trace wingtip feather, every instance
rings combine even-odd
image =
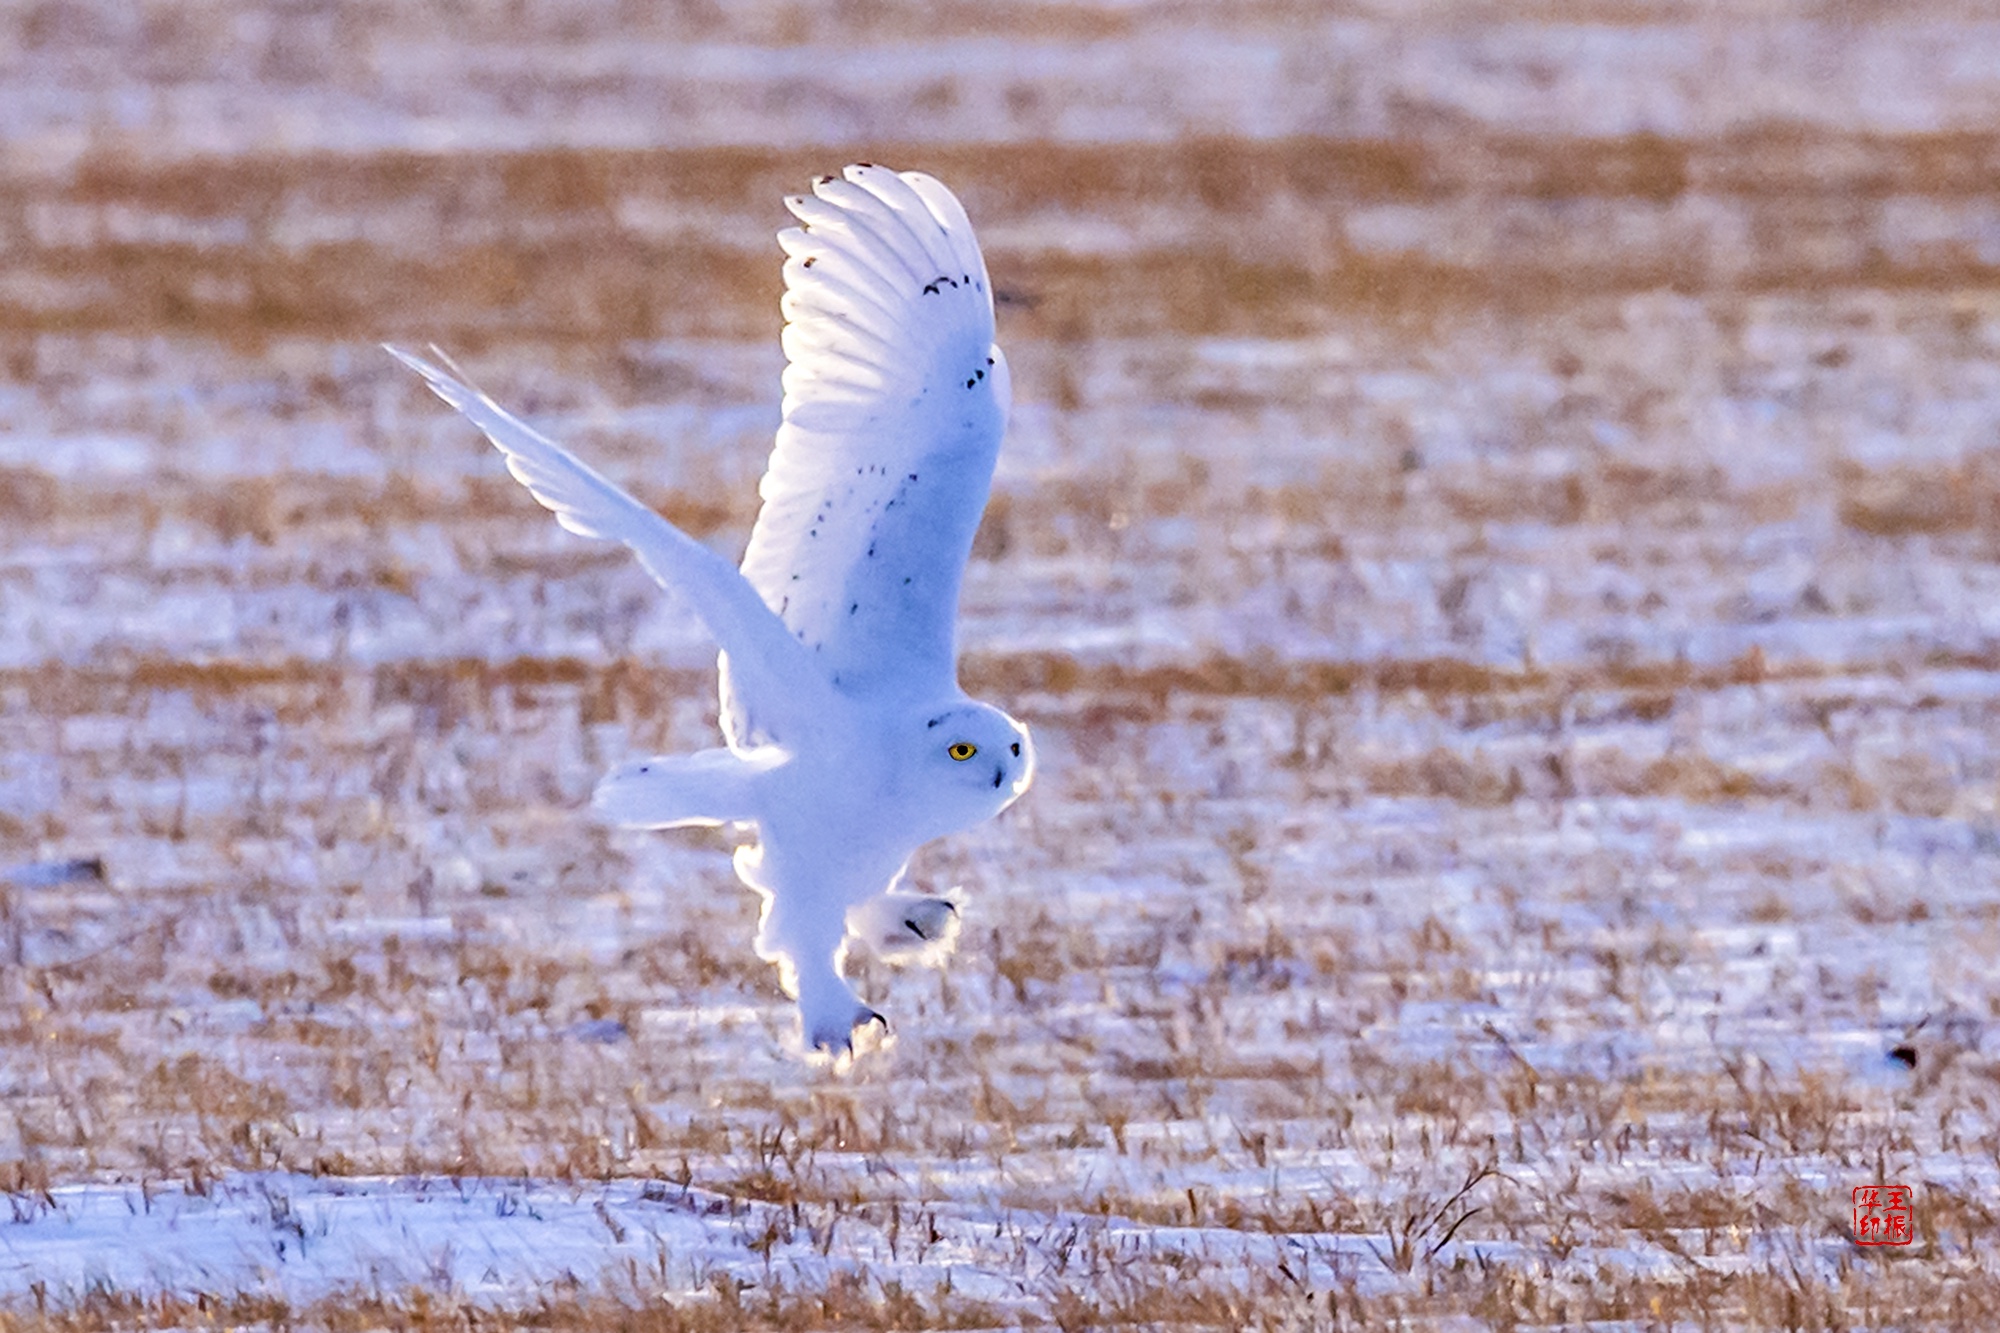
[[[382,348],[419,375],[431,391],[448,405],[463,412],[468,404],[485,398],[484,394],[469,382],[469,378],[450,356],[435,344],[429,345],[428,350],[443,366],[434,363],[417,354],[389,343],[382,343]]]

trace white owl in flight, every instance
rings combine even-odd
[[[736,823],[754,825],[758,841],[736,852],[737,875],[764,898],[756,946],[798,1000],[807,1050],[851,1053],[855,1029],[885,1019],[858,999],[841,974],[851,933],[892,952],[920,952],[957,929],[953,904],[896,888],[912,854],[922,843],[987,821],[1025,792],[1035,771],[1029,729],[994,706],[969,699],[957,685],[955,631],[960,580],[989,491],[1011,399],[1007,362],[994,342],[993,301],[985,265],[962,205],[934,178],[859,164],[785,202],[801,225],[784,230],[783,418],[760,490],[763,503],[739,571],[460,379],[424,358],[389,348],[501,449],[511,473],[572,533],[625,542],[658,582],[678,593],[717,641],[722,748],[628,763],[600,781],[593,804],[604,818],[633,829]]]

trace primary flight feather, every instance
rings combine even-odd
[[[951,902],[898,889],[908,858],[921,843],[980,824],[1016,800],[1033,780],[1034,756],[1027,728],[993,706],[968,699],[957,685],[955,629],[960,579],[988,493],[1011,399],[1006,360],[994,342],[993,300],[984,263],[962,206],[936,179],[858,164],[785,202],[801,224],[778,234],[785,253],[783,420],[759,491],[764,502],[738,570],[437,363],[389,348],[501,449],[510,471],[570,532],[626,543],[658,582],[680,593],[718,643],[723,748],[624,765],[601,781],[593,802],[603,816],[630,828],[742,822],[758,836],[735,856],[738,875],[765,899],[756,945],[798,1000],[806,1046],[829,1054],[851,1049],[854,1029],[882,1017],[858,999],[841,974],[850,938],[861,934],[888,952],[921,953],[948,939],[956,924]]]

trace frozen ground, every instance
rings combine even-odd
[[[1082,5],[610,10],[531,3],[446,23],[420,6],[214,7],[199,21],[107,4],[46,5],[0,21],[0,310],[0,1233],[0,1303],[63,1328],[227,1322],[368,1326],[524,1312],[551,1326],[829,1326],[1982,1327],[2000,1299],[1992,1201],[2000,1176],[2000,254],[1995,27],[1978,5],[1922,0],[1888,16],[1775,0],[1722,22],[1698,5]],[[965,890],[965,936],[948,971],[862,971],[895,1042],[840,1074],[804,1064],[719,834],[609,834],[582,807],[605,766],[713,735],[710,651],[627,558],[563,535],[374,341],[428,338],[718,550],[739,549],[776,413],[779,194],[853,156],[928,167],[962,188],[986,239],[1021,404],[966,589],[966,683],[1033,724],[1043,764],[1035,791],[994,826],[925,851],[917,878]],[[1919,1238],[1907,1251],[1851,1244],[1851,1190],[1911,1184]]]

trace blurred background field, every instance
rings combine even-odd
[[[125,3],[55,0],[0,12],[0,865],[0,1296],[17,1319],[75,1329],[196,1322],[686,1327],[1983,1327],[1999,1304],[2000,668],[2000,20],[1974,0],[1255,3]],[[582,807],[604,767],[713,735],[712,651],[625,554],[566,536],[376,343],[439,341],[492,389],[717,550],[739,551],[778,410],[781,196],[856,158],[933,172],[961,194],[986,244],[1018,405],[964,598],[965,683],[1032,723],[1043,763],[1033,793],[993,826],[924,851],[916,878],[967,895],[961,950],[945,973],[861,969],[896,1042],[841,1076],[804,1064],[721,835],[608,833]],[[1851,1244],[1852,1188],[1911,1185],[1918,1239],[1905,1250]]]

